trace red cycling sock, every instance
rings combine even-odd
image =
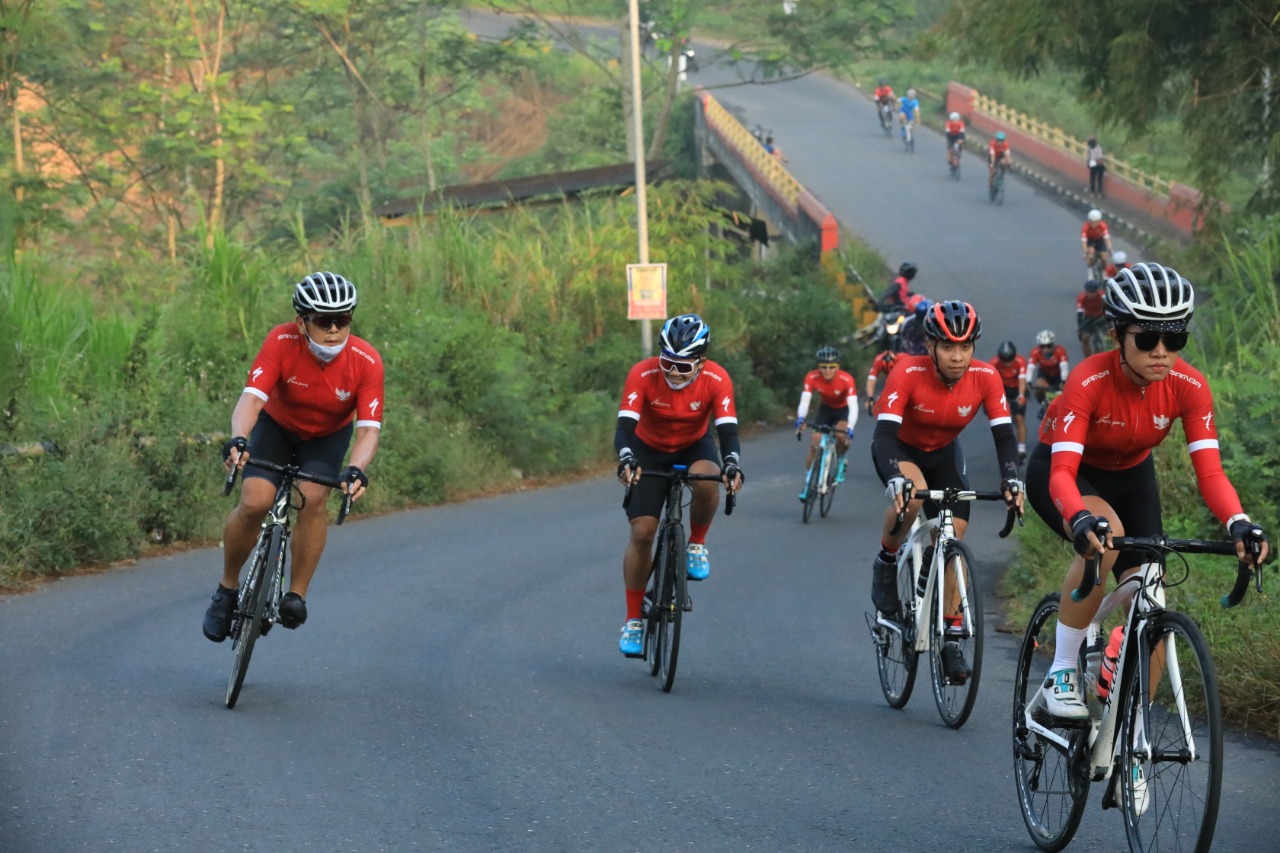
[[[642,618],[642,609],[645,590],[637,590],[625,589],[626,599],[627,615],[626,617],[628,621]]]
[[[710,524],[702,525],[690,524],[690,531],[689,544],[704,544],[705,538],[709,530]]]

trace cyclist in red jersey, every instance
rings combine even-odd
[[[1027,377],[1027,360],[1018,354],[1015,345],[1012,341],[1004,341],[998,346],[997,355],[989,361],[1000,376],[1004,388],[1009,409],[1012,416],[1016,435],[1018,451],[1018,462],[1021,466],[1026,460],[1026,425],[1025,420]]]
[[[1104,261],[1109,260],[1112,250],[1111,238],[1108,225],[1103,219],[1101,211],[1092,208],[1088,213],[1086,219],[1081,228],[1081,239],[1086,269],[1091,272],[1096,255],[1101,255]]]
[[[877,308],[881,313],[890,314],[898,314],[912,311],[924,297],[914,292],[910,284],[918,272],[917,264],[910,262],[905,262],[900,265],[898,274],[882,296]]]
[[[844,483],[846,468],[846,452],[853,437],[858,414],[856,381],[850,373],[839,369],[840,352],[836,347],[825,346],[816,352],[818,367],[805,375],[795,424],[799,440],[805,424],[811,401],[816,392],[821,403],[813,424],[830,426],[837,443],[837,457],[839,461],[836,474],[836,484]],[[806,473],[815,459],[820,439],[819,433],[814,432],[806,457],[805,467]],[[802,502],[807,498],[807,489],[798,496]]]
[[[282,476],[253,466],[253,456],[280,464],[297,464],[304,470],[342,480],[342,491],[358,500],[369,484],[364,470],[371,464],[378,448],[384,403],[384,370],[380,355],[368,342],[349,333],[357,298],[355,285],[332,272],[316,272],[294,286],[295,321],[276,326],[268,334],[249,371],[248,380],[231,416],[231,438],[223,446],[224,465],[229,472],[233,466],[243,469],[240,499],[223,526],[224,562],[222,579],[204,618],[203,632],[208,639],[220,643],[226,638],[236,602],[240,570],[255,545],[262,520],[272,503]],[[325,546],[328,522],[326,504],[330,488],[305,481],[297,485],[303,499],[293,531],[289,588],[280,605],[280,622],[287,628],[295,628],[307,621],[306,593]],[[340,467],[350,445],[351,453],[347,468]]]
[[[997,164],[1004,163],[1007,169],[1012,167],[1011,151],[1005,132],[1001,131],[996,133],[988,146],[989,180],[989,190],[994,188],[995,171]]]
[[[965,126],[962,116],[957,112],[951,112],[944,126],[946,141],[948,166],[953,169],[959,166],[959,162],[953,150],[954,146],[958,141],[962,146],[965,139]]]
[[[1066,350],[1061,345],[1057,345],[1055,335],[1051,330],[1045,329],[1037,334],[1034,347],[1028,356],[1027,385],[1032,389],[1039,404],[1038,418],[1043,419],[1047,406],[1047,392],[1058,392],[1070,371]]]
[[[667,320],[660,333],[661,355],[644,359],[632,367],[624,384],[615,435],[619,480],[634,487],[627,511],[631,534],[624,554],[623,569],[627,614],[619,643],[621,653],[632,658],[643,654],[643,597],[652,566],[653,543],[668,490],[665,479],[640,477],[643,468],[669,469],[673,464],[685,464],[692,474],[720,474],[728,492],[736,493],[744,481],[740,466],[740,444],[732,382],[725,368],[706,358],[710,337],[709,328],[697,314],[683,314]],[[714,481],[694,481],[690,515],[687,567],[689,580],[702,581],[710,575],[705,539],[719,503],[719,489]],[[719,451],[711,434],[713,422],[719,442]]]
[[[1112,256],[1112,262],[1107,265],[1105,271],[1106,278],[1111,278],[1115,276],[1120,269],[1132,268],[1132,263],[1127,262],[1127,254],[1121,250],[1116,250]]]
[[[1088,718],[1076,662],[1082,642],[1104,594],[1105,583],[1098,586],[1081,602],[1071,600],[1090,558],[1102,550],[1098,522],[1105,519],[1111,529],[1101,535],[1151,536],[1163,532],[1160,499],[1151,449],[1165,439],[1173,421],[1180,418],[1202,498],[1236,542],[1238,559],[1251,564],[1264,561],[1270,548],[1260,528],[1243,512],[1237,493],[1222,468],[1212,395],[1206,377],[1178,356],[1188,341],[1187,327],[1194,308],[1193,286],[1172,270],[1157,264],[1138,264],[1107,281],[1103,300],[1119,348],[1088,357],[1069,378],[1061,396],[1054,401],[1028,464],[1028,493],[1035,512],[1063,539],[1072,543],[1078,555],[1064,578],[1054,660],[1041,692],[1050,714],[1067,719]],[[1103,551],[1102,564],[1119,581],[1139,568],[1145,559],[1142,553]],[[1256,543],[1258,553],[1252,553],[1246,543]]]
[[[874,359],[867,376],[865,387],[865,403],[868,415],[872,414],[878,377],[889,373],[898,357],[897,353],[892,350],[884,350]]]
[[[913,500],[905,508],[907,518],[895,534],[898,513],[904,511],[904,491],[908,480],[917,488],[968,488],[966,469],[957,436],[982,408],[986,413],[996,444],[1002,490],[1009,505],[1021,507],[1023,490],[1018,477],[1016,442],[1003,386],[995,369],[986,363],[973,361],[974,344],[981,332],[981,322],[971,305],[960,301],[936,302],[925,320],[929,355],[899,357],[876,406],[877,421],[872,441],[873,461],[890,503],[885,513],[880,550],[873,563],[873,605],[888,618],[897,618],[901,605],[897,588],[897,551],[923,501]],[[949,676],[956,684],[966,681],[971,671],[957,642],[945,643],[941,654]],[[955,509],[956,537],[963,537],[969,517],[967,501]],[[958,612],[944,613],[949,624],[960,625]],[[954,606],[951,588],[947,589],[948,610]],[[924,507],[930,517],[936,514],[935,506]]]
[[[1107,322],[1103,308],[1103,298],[1101,282],[1090,279],[1085,282],[1084,288],[1078,295],[1076,301],[1077,334],[1085,357],[1095,354],[1093,350],[1092,333]]]
[[[876,88],[873,96],[877,106],[888,104],[892,106],[895,100],[893,89],[884,79],[880,79]]]

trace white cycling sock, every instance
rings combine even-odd
[[[1079,669],[1079,653],[1087,635],[1087,628],[1078,629],[1069,627],[1060,622],[1056,625],[1055,656],[1049,669],[1050,673],[1066,669]]]

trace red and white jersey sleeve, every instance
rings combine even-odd
[[[1238,496],[1222,468],[1211,391],[1204,376],[1180,358],[1175,361],[1166,379],[1139,388],[1121,372],[1118,349],[1086,358],[1068,379],[1061,396],[1051,405],[1041,437],[1051,441],[1050,495],[1059,511],[1066,520],[1085,508],[1076,481],[1080,463],[1112,471],[1126,470],[1143,461],[1154,447],[1165,439],[1173,421],[1181,418],[1201,494],[1214,515],[1223,523],[1242,511]]]
[[[331,363],[323,364],[311,353],[307,342],[294,323],[284,323],[271,330],[251,366],[244,391],[265,400],[264,411],[282,426],[305,440],[330,435],[354,420],[357,427],[382,427],[384,402],[384,369],[380,354],[366,341],[351,334],[343,351]]]
[[[979,408],[984,410],[992,427],[1012,423],[1003,384],[994,368],[985,362],[974,361],[960,380],[948,388],[937,376],[930,356],[910,356],[898,358],[875,408],[877,420],[895,421],[901,424],[897,437],[904,443],[927,452],[948,446],[976,415]]]
[[[868,373],[868,379],[873,379],[883,374],[887,374],[891,369],[891,365],[886,357],[889,353],[883,352],[875,357]]]
[[[716,426],[728,423],[737,424],[737,418],[732,383],[728,373],[714,361],[706,360],[699,375],[687,386],[678,390],[670,389],[658,364],[657,356],[642,360],[632,367],[625,382],[618,416],[636,419],[636,436],[649,447],[664,452],[676,452],[691,445],[703,436],[712,420]]]
[[[830,380],[824,379],[820,370],[813,370],[806,375],[801,394],[818,394],[823,405],[837,409],[849,406],[856,406],[857,402],[856,382],[850,373],[842,370],[837,370]]]

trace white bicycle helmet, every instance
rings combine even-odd
[[[1041,346],[1051,345],[1055,343],[1055,335],[1053,331],[1046,329],[1039,332],[1036,336],[1035,341],[1036,345]]]
[[[949,120],[954,121],[958,121],[961,119],[961,115],[957,112],[951,112],[949,115]]]
[[[1117,250],[1113,255],[1114,264],[1118,267],[1127,261],[1127,254],[1123,251]]]
[[[1102,214],[1100,210],[1096,209],[1092,209],[1088,212],[1087,217],[1088,221],[1093,222],[1099,222],[1102,218]]]
[[[908,88],[906,95],[909,99],[914,99],[917,95],[917,90],[914,88]]]
[[[1185,328],[1194,310],[1194,291],[1192,285],[1174,270],[1155,263],[1139,263],[1130,268],[1118,270],[1115,276],[1107,280],[1103,298],[1104,311],[1116,323],[1135,323],[1158,331],[1179,331]]]
[[[357,303],[357,293],[355,285],[340,275],[330,272],[317,272],[307,276],[296,284],[293,299],[294,308],[299,315],[347,313],[354,311]]]

